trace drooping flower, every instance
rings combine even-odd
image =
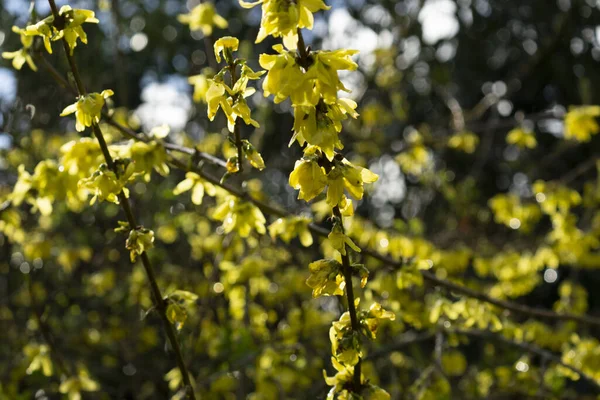
[[[104,90],[100,93],[90,93],[86,95],[80,96],[76,102],[66,107],[59,116],[66,116],[75,113],[76,117],[76,130],[80,132],[84,130],[86,126],[89,127],[94,123],[98,123],[100,120],[101,111],[105,103],[105,99],[113,95],[115,93],[109,89],[108,90]]]
[[[289,180],[289,184],[295,189],[300,190],[298,198],[303,199],[308,202],[323,192],[327,184],[327,178],[323,169],[318,163],[318,154],[319,150],[314,146],[310,146],[305,149],[304,156],[301,160],[296,161],[294,169],[290,175]]]
[[[353,242],[351,238],[344,233],[340,224],[336,223],[333,227],[332,231],[329,233],[328,238],[333,248],[338,251],[343,255],[346,255],[347,253],[345,246],[348,245],[352,249],[357,252],[361,252],[361,249]]]
[[[268,227],[269,233],[272,238],[280,237],[284,242],[289,243],[294,237],[298,237],[303,246],[308,247],[312,245],[313,239],[308,227],[311,221],[311,218],[300,216],[293,216],[295,217],[279,218]]]
[[[355,119],[358,115],[355,110],[357,104],[348,98],[338,99],[334,104],[319,103],[316,107],[308,106],[294,106],[294,134],[290,142],[290,146],[295,140],[302,146],[306,143],[319,147],[329,160],[333,160],[335,149],[342,149],[343,145],[339,138],[339,134],[342,129],[342,122],[349,116]]]
[[[596,134],[600,131],[600,127],[597,122],[596,118],[600,117],[600,106],[580,106],[578,107],[571,107],[566,115],[564,120],[565,128],[564,134],[566,139],[573,139],[582,142],[587,142],[591,140],[591,136]]]
[[[336,161],[333,168],[327,175],[328,190],[327,193],[327,201],[332,207],[345,205],[345,197],[344,190],[347,190],[350,195],[357,200],[362,199],[364,192],[364,183],[372,183],[378,180],[378,176],[369,170],[352,164],[348,160],[344,159],[343,161]]]
[[[33,37],[27,34],[26,30],[20,28],[16,26],[12,26],[12,31],[19,34],[21,42],[23,46],[20,50],[18,50],[11,52],[3,52],[2,55],[3,58],[12,60],[12,65],[16,70],[20,70],[26,62],[33,71],[37,71],[37,67],[33,61],[30,53],[33,42]]]
[[[182,193],[187,191],[192,190],[191,200],[195,205],[201,205],[205,192],[211,196],[215,196],[216,190],[214,186],[210,182],[206,181],[199,175],[193,172],[187,172],[185,176],[186,178],[177,185],[173,191],[173,194],[178,195]]]
[[[188,14],[180,14],[177,18],[180,23],[189,25],[191,31],[201,30],[205,36],[210,36],[213,31],[213,26],[216,26],[222,29],[227,28],[228,24],[227,20],[226,20],[217,13],[213,4],[208,2],[203,2],[195,6]]]
[[[261,67],[268,71],[263,87],[265,96],[274,95],[276,104],[290,97],[293,106],[316,106],[322,98],[326,104],[336,104],[338,100],[337,93],[341,90],[349,92],[340,80],[338,74],[339,70],[356,70],[357,64],[350,58],[358,51],[343,49],[332,51],[317,51],[311,52],[311,62],[306,71],[297,62],[295,52],[287,50],[281,45],[276,45],[272,48],[279,54],[271,55],[260,55],[259,62]]]
[[[262,16],[260,29],[255,43],[260,43],[269,35],[276,37],[282,37],[287,48],[292,49],[296,49],[298,40],[297,33],[297,29],[302,28],[312,29],[314,20],[312,14],[320,10],[326,10],[331,9],[321,0],[298,0],[294,1],[282,0],[261,0],[249,3],[242,0],[239,0],[240,5],[245,8],[251,8],[262,3]]]
[[[345,281],[341,271],[341,265],[337,260],[329,259],[323,259],[310,263],[309,266],[310,276],[306,279],[306,284],[313,289],[312,296],[315,298],[321,296],[340,295],[344,295]]]
[[[100,21],[95,16],[94,12],[90,10],[80,9],[72,9],[70,6],[66,5],[59,10],[59,15],[64,18],[64,27],[60,32],[53,40],[57,40],[63,36],[68,44],[71,55],[77,44],[77,38],[79,38],[83,44],[87,44],[87,36],[82,27],[83,23],[97,23]]]
[[[476,149],[479,143],[479,137],[472,132],[467,131],[463,131],[454,134],[449,138],[448,143],[448,147],[458,150],[462,151],[469,154],[473,153]]]
[[[506,139],[506,142],[521,148],[534,148],[537,146],[537,142],[536,138],[534,134],[531,130],[521,127],[517,127],[508,132]]]
[[[234,196],[227,196],[215,210],[212,216],[215,220],[224,221],[222,226],[225,233],[230,233],[235,229],[241,237],[248,237],[254,229],[260,234],[264,234],[266,231],[265,224],[266,220],[263,214],[257,207]]]
[[[229,60],[227,54],[231,55],[232,51],[237,51],[239,46],[239,41],[236,37],[226,36],[218,39],[214,44],[214,51],[217,62],[221,62],[221,53],[227,62],[230,62],[231,58]]]
[[[195,102],[206,102],[206,95],[210,85],[209,79],[214,75],[214,71],[210,68],[204,68],[201,74],[196,75],[188,77],[188,82],[194,87],[193,100]]]
[[[131,262],[135,262],[138,256],[145,252],[154,247],[154,231],[141,227],[139,227],[130,231],[128,239],[126,241],[126,247],[130,252],[130,256]]]
[[[255,89],[251,87],[246,87],[250,79],[258,79],[262,74],[262,72],[255,72],[245,65],[241,71],[241,75],[232,88],[225,84],[221,75],[217,75],[212,79],[208,79],[209,87],[206,93],[207,113],[209,120],[213,121],[217,111],[221,108],[227,118],[229,131],[233,133],[236,119],[239,117],[248,125],[259,127],[258,122],[251,118],[251,111],[245,99],[255,93]]]

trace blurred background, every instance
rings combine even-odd
[[[600,284],[595,257],[585,269],[571,265],[533,270],[511,282],[513,293],[504,291],[501,278],[476,272],[471,259],[503,252],[535,252],[553,226],[549,220],[510,215],[506,223],[496,223],[488,201],[499,193],[508,193],[535,204],[535,180],[559,180],[582,194],[585,183],[596,182],[594,162],[600,149],[597,136],[588,141],[565,140],[563,119],[570,106],[599,103],[600,68],[600,1],[596,0],[377,0],[333,0],[329,11],[315,13],[314,30],[302,32],[312,49],[357,48],[359,69],[341,74],[361,117],[348,123],[341,135],[345,157],[380,174],[355,212],[369,232],[394,232],[424,240],[444,254],[468,254],[454,272],[448,267],[439,276],[453,275],[486,292],[550,310],[561,300],[560,284],[568,281],[585,291],[586,311],[598,314],[600,299],[594,289]],[[182,330],[182,344],[205,398],[326,398],[320,370],[331,371],[327,330],[339,311],[338,302],[330,299],[311,300],[306,265],[318,256],[318,245],[306,251],[293,241],[291,251],[272,245],[269,238],[255,238],[254,246],[217,230],[218,224],[205,216],[214,204],[192,205],[187,194],[175,197],[171,190],[185,175],[174,169],[169,176],[136,183],[132,190],[139,219],[158,234],[153,258],[166,292],[179,288],[199,293],[198,310]],[[151,305],[141,268],[130,266],[122,237],[113,232],[119,210],[114,204],[97,204],[76,214],[57,204],[51,216],[40,216],[22,208],[17,214],[26,240],[13,244],[6,232],[9,221],[0,226],[0,318],[4,335],[0,352],[0,381],[9,398],[55,398],[58,383],[25,371],[30,361],[22,349],[30,342],[43,342],[45,323],[71,369],[85,367],[103,389],[83,398],[161,399],[173,394],[172,378],[164,377],[175,364],[167,357],[159,319],[153,314],[140,318]],[[225,34],[240,38],[240,54],[257,71],[259,53],[273,53],[274,38],[255,44],[261,16],[260,7],[244,10],[234,1],[214,1],[217,12],[230,23],[227,29],[216,28],[211,38],[180,23],[176,17],[196,6],[198,1],[158,0],[69,1],[71,7],[95,10],[99,25],[86,24],[89,43],[75,48],[82,78],[90,91],[115,90],[109,107],[133,128],[144,132],[164,123],[172,128],[168,140],[227,157],[225,118],[207,119],[205,104],[193,102],[193,88],[186,79],[215,64],[211,43]],[[594,391],[582,383],[539,384],[545,361],[531,360],[530,378],[519,378],[513,364],[527,354],[521,350],[490,349],[487,341],[464,344],[460,353],[469,368],[451,377],[451,397],[435,397],[437,380],[431,379],[427,388],[433,397],[422,397],[421,386],[410,392],[428,364],[435,342],[423,339],[403,353],[373,361],[370,368],[395,398],[491,398],[492,391],[504,398],[583,398]],[[9,60],[0,60],[0,195],[7,196],[17,179],[19,163],[31,172],[44,158],[58,158],[60,145],[75,137],[74,119],[58,116],[75,98],[57,85],[38,60],[39,72],[13,69]],[[250,171],[244,177],[248,189],[294,213],[311,213],[311,205],[299,200],[286,180],[302,150],[295,144],[288,148],[294,116],[289,101],[276,105],[262,96],[261,82],[248,102],[261,128],[242,126],[242,133],[261,153],[267,166],[264,172]],[[435,289],[387,289],[382,280],[365,295],[411,305],[391,328],[387,326],[373,349],[389,344],[402,333],[428,330],[420,301]],[[24,27],[30,18],[30,3],[23,0],[0,0],[0,51],[13,51],[22,47],[11,26]],[[507,134],[517,128],[535,137],[536,147],[507,142]],[[42,56],[66,78],[67,66],[61,49],[55,45],[54,54]],[[591,227],[594,206],[575,210],[582,229]],[[490,393],[478,393],[482,371],[493,371]],[[49,14],[48,3],[36,0],[35,11],[41,18]],[[507,365],[505,385],[495,369]],[[385,251],[388,243],[378,239],[378,250]],[[46,323],[35,320],[36,307]],[[115,141],[123,139],[106,128]]]

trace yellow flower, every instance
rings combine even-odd
[[[270,236],[274,239],[278,236],[285,242],[289,243],[294,237],[298,237],[303,246],[308,247],[312,245],[313,239],[308,227],[311,221],[309,217],[295,216],[294,217],[280,218],[271,224],[268,228]]]
[[[135,262],[137,256],[145,252],[154,247],[154,232],[151,230],[139,227],[130,231],[128,239],[126,241],[126,247],[130,252],[130,256],[131,262]]]
[[[311,145],[319,147],[329,160],[333,160],[335,149],[342,149],[343,147],[338,135],[342,129],[342,125],[341,121],[346,119],[348,115],[355,119],[358,115],[355,110],[357,104],[353,101],[349,99],[337,99],[335,103],[329,105],[324,103],[319,103],[316,107],[308,106],[294,106],[294,134],[290,142],[290,146],[296,139],[301,146],[306,142]]]
[[[357,252],[361,252],[361,249],[353,242],[351,238],[344,234],[340,225],[338,224],[334,224],[333,230],[329,233],[328,238],[333,248],[338,251],[343,255],[347,254],[345,246],[346,244],[352,249]]]
[[[216,190],[214,186],[210,183],[206,181],[199,175],[193,172],[186,172],[186,179],[182,181],[177,185],[173,191],[173,194],[178,195],[189,190],[192,190],[192,194],[191,198],[193,203],[199,206],[202,202],[205,192],[211,196],[215,196]]]
[[[80,179],[79,186],[92,192],[94,196],[89,203],[93,205],[98,198],[102,201],[108,201],[119,205],[119,200],[118,196],[122,191],[125,197],[129,197],[129,191],[125,186],[129,181],[135,178],[133,163],[129,163],[125,166],[118,162],[119,173],[119,177],[105,164],[101,164],[97,170],[88,178]]]
[[[337,92],[341,90],[349,92],[340,80],[338,74],[338,70],[356,70],[357,64],[351,58],[357,51],[344,49],[333,51],[315,51],[311,53],[313,60],[305,73],[296,62],[296,56],[294,52],[285,50],[281,44],[272,47],[279,55],[260,55],[259,62],[262,68],[269,71],[263,84],[264,96],[274,95],[276,104],[290,97],[294,106],[316,106],[321,98],[328,104],[338,104]]]
[[[65,116],[74,113],[76,114],[76,129],[80,132],[84,130],[86,126],[89,127],[94,123],[99,123],[102,109],[105,103],[105,99],[113,95],[115,93],[109,89],[103,91],[100,93],[91,93],[86,95],[80,96],[76,103],[71,104],[64,109],[60,115],[61,116]]]
[[[332,207],[338,206],[345,207],[345,200],[344,189],[347,190],[352,197],[358,200],[362,199],[364,192],[364,183],[372,183],[378,180],[378,176],[366,168],[355,166],[345,159],[342,162],[336,161],[333,168],[327,175],[328,188],[327,195],[327,202]]]
[[[228,27],[228,22],[216,12],[214,5],[212,3],[204,2],[194,7],[188,14],[180,14],[177,19],[183,24],[188,24],[191,31],[201,30],[205,36],[210,36],[213,31],[213,26],[223,29]]]
[[[214,75],[212,69],[206,67],[201,74],[195,75],[188,78],[189,83],[194,86],[194,90],[193,97],[194,102],[206,102],[206,95],[209,88],[210,84],[208,76]]]
[[[218,75],[213,79],[208,79],[209,87],[206,93],[207,111],[209,120],[213,120],[219,108],[221,108],[227,117],[229,131],[233,133],[236,119],[240,116],[247,125],[259,127],[259,123],[251,118],[251,112],[245,99],[255,93],[256,90],[252,87],[248,88],[247,85],[250,79],[258,79],[263,72],[256,73],[246,66],[242,68],[241,76],[236,82],[232,89],[222,81],[222,77]]]
[[[48,345],[28,344],[23,348],[23,351],[27,357],[31,361],[26,371],[27,374],[31,374],[40,369],[44,376],[52,376],[53,372],[53,365],[50,356],[50,350]]]
[[[259,63],[261,67],[269,71],[263,83],[264,96],[274,95],[274,102],[279,103],[290,97],[293,104],[317,104],[320,95],[312,81],[305,79],[305,74],[296,62],[296,56],[295,52],[284,50],[283,45],[279,44],[272,47],[279,54],[275,55],[261,54],[259,58]]]
[[[51,39],[54,40],[55,32],[56,31],[53,25],[54,18],[55,17],[51,16],[44,19],[33,25],[30,25],[25,28],[24,34],[28,36],[38,36],[42,37],[44,44],[45,48],[49,54],[52,54],[52,49],[50,41]]]
[[[236,37],[226,36],[215,41],[214,46],[214,51],[217,62],[221,62],[221,52],[225,58],[227,62],[233,61],[231,57],[229,57],[233,51],[237,51],[239,46],[239,41]]]
[[[479,143],[479,139],[478,136],[471,132],[467,131],[456,133],[449,138],[448,143],[448,147],[458,150],[464,151],[466,153],[472,154],[476,149]]]
[[[260,235],[266,232],[265,224],[266,220],[261,211],[257,207],[234,196],[228,196],[222,202],[214,211],[212,217],[217,220],[223,221],[223,228],[225,233],[230,233],[235,229],[241,237],[248,237],[254,228]]]
[[[580,106],[576,107],[571,107],[566,115],[564,120],[565,126],[565,130],[564,134],[566,139],[573,139],[582,142],[588,142],[591,138],[592,135],[596,134],[600,131],[600,127],[597,122],[596,118],[600,116],[600,106]]]
[[[12,59],[12,67],[19,71],[26,62],[33,71],[37,71],[37,68],[30,54],[28,49],[23,48],[13,52],[3,52],[2,57],[6,59]]]
[[[151,178],[151,172],[153,169],[162,176],[167,176],[170,170],[167,164],[167,154],[165,148],[158,142],[153,140],[148,142],[136,141],[131,141],[125,145],[119,146],[111,146],[111,150],[117,150],[118,157],[123,159],[127,158],[133,160],[134,169],[134,173],[142,175],[145,181],[149,182]]]
[[[261,0],[250,3],[239,0],[240,5],[245,8],[251,8],[262,3],[262,16],[260,29],[256,41],[258,43],[265,39],[269,35],[276,37],[283,37],[284,44],[290,49],[295,49],[297,46],[297,28],[303,28],[312,29],[313,25],[313,17],[312,13],[322,10],[326,10],[331,9],[321,0],[298,0],[294,1],[280,0]]]
[[[315,153],[319,150],[313,146],[308,146],[304,153],[304,157],[300,160],[296,161],[294,169],[290,175],[289,180],[289,184],[295,189],[300,190],[298,199],[303,199],[308,202],[323,192],[327,184],[327,178],[322,167],[319,166],[317,160],[319,156]]]
[[[368,312],[361,312],[364,314],[363,318],[360,318],[361,323],[366,329],[367,334],[371,339],[375,339],[378,328],[383,320],[395,321],[395,315],[393,312],[384,310],[380,303],[374,302],[370,307]]]
[[[348,392],[346,388],[352,382],[354,374],[354,365],[345,365],[341,363],[334,357],[331,357],[332,363],[337,372],[333,377],[328,377],[325,371],[322,371],[327,385],[332,387],[327,396],[326,400],[333,400],[336,398],[336,394],[339,394],[338,398],[350,399]]]
[[[332,346],[332,353],[338,362],[348,366],[353,366],[357,364],[362,354],[357,333],[352,330],[351,324],[351,320],[349,312],[345,312],[338,321],[333,322],[329,332],[330,339]]]
[[[355,62],[351,60],[351,56],[357,54],[358,50],[340,49],[333,51],[319,51],[313,52],[314,61],[306,73],[306,79],[314,80],[316,85],[316,89],[321,95],[326,103],[331,104],[335,104],[338,98],[337,94],[339,90],[350,92],[341,82],[338,75],[338,70],[356,70],[358,66]]]
[[[61,382],[59,388],[59,392],[68,396],[68,400],[81,400],[81,391],[93,392],[99,390],[99,384],[95,381],[90,378],[87,370],[81,370],[78,372],[78,376],[69,378]]]
[[[6,59],[12,59],[12,65],[16,70],[20,70],[26,62],[33,71],[37,71],[37,68],[30,54],[30,49],[32,45],[33,41],[33,37],[27,34],[25,29],[18,28],[17,26],[13,26],[12,31],[19,34],[20,38],[23,48],[19,50],[12,52],[3,52],[2,57]]]
[[[57,40],[64,37],[68,44],[71,55],[77,44],[77,38],[80,38],[81,42],[87,45],[87,36],[82,27],[82,23],[97,23],[100,21],[95,16],[94,12],[90,10],[80,9],[72,9],[70,6],[66,5],[59,10],[59,15],[64,18],[64,28],[51,40]]]
[[[343,276],[341,273],[341,265],[338,261],[331,259],[323,259],[310,263],[309,266],[310,276],[306,279],[306,284],[313,289],[312,296],[315,298],[321,296],[340,295],[344,295],[345,281]]]
[[[534,148],[537,146],[537,142],[535,136],[533,132],[527,129],[521,127],[517,127],[508,132],[506,139],[506,142],[521,148]]]

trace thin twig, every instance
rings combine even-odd
[[[166,306],[156,279],[154,271],[146,252],[143,252],[140,256],[151,288],[156,309],[161,317],[168,339],[175,354],[177,363],[182,375],[182,379],[185,385],[187,397],[192,400],[196,399],[190,379],[177,338],[175,331],[166,314]],[[62,41],[66,57],[77,86],[78,96],[83,96],[87,93],[83,83],[73,56],[71,55],[68,43],[64,37]],[[108,167],[116,174],[118,173],[113,159],[110,153],[102,132],[98,124],[92,123],[92,130],[99,144]],[[135,229],[138,225],[132,210],[128,199],[122,191],[118,194],[119,202],[124,212],[131,229]],[[48,0],[55,20],[55,24],[65,23],[61,19],[59,12],[54,0]]]

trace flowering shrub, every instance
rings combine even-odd
[[[581,189],[571,183],[597,166],[597,155],[559,179],[521,179],[514,191],[479,196],[477,181],[493,140],[468,127],[468,115],[451,95],[441,95],[452,117],[451,129],[442,138],[426,124],[409,127],[383,150],[378,137],[406,120],[407,109],[395,86],[404,79],[394,66],[395,48],[375,51],[375,84],[388,96],[384,101],[364,102],[344,79],[359,70],[358,50],[308,47],[304,37],[315,25],[315,15],[331,8],[320,0],[238,2],[242,9],[262,8],[255,43],[244,38],[211,2],[201,2],[176,19],[205,41],[201,73],[187,78],[208,129],[222,132],[195,138],[162,125],[143,130],[134,112],[114,106],[120,87],[103,88],[85,72],[85,64],[78,61],[99,21],[95,11],[62,7],[49,0],[50,15],[38,16],[33,4],[26,27],[12,27],[23,48],[2,54],[17,70],[28,67],[55,80],[65,93],[62,125],[68,127],[58,135],[34,130],[1,160],[16,178],[0,191],[0,244],[7,249],[3,272],[16,265],[21,273],[6,305],[0,305],[1,318],[26,327],[26,336],[8,332],[6,342],[17,349],[0,390],[0,399],[60,394],[70,399],[126,397],[161,398],[167,390],[172,399],[250,399],[319,398],[349,400],[488,398],[491,394],[551,398],[579,398],[600,389],[600,355],[595,335],[600,319],[591,315],[590,292],[576,274],[600,266],[600,182],[592,178]],[[571,146],[594,142],[599,131],[600,106],[572,106],[561,117],[565,133],[555,141]],[[381,218],[367,207],[400,186],[386,182],[392,170],[414,186],[406,201],[407,219]],[[536,151],[544,142],[521,114],[506,130],[501,145],[520,154]],[[289,125],[275,127],[284,144],[283,157],[294,162],[286,169],[262,152],[261,134],[272,125],[267,108],[287,113]],[[528,304],[528,296],[534,296],[564,270],[571,272],[559,284],[550,309]],[[429,206],[444,211],[433,219],[417,218],[416,192],[431,198]],[[279,186],[275,176],[282,176],[288,198],[298,198],[293,207],[282,207],[265,185]],[[452,170],[452,157],[478,157],[469,173]],[[46,58],[61,42],[66,64]],[[254,51],[262,41],[276,43],[263,55]],[[488,108],[493,95],[473,109]],[[111,374],[120,369],[127,378]]]

